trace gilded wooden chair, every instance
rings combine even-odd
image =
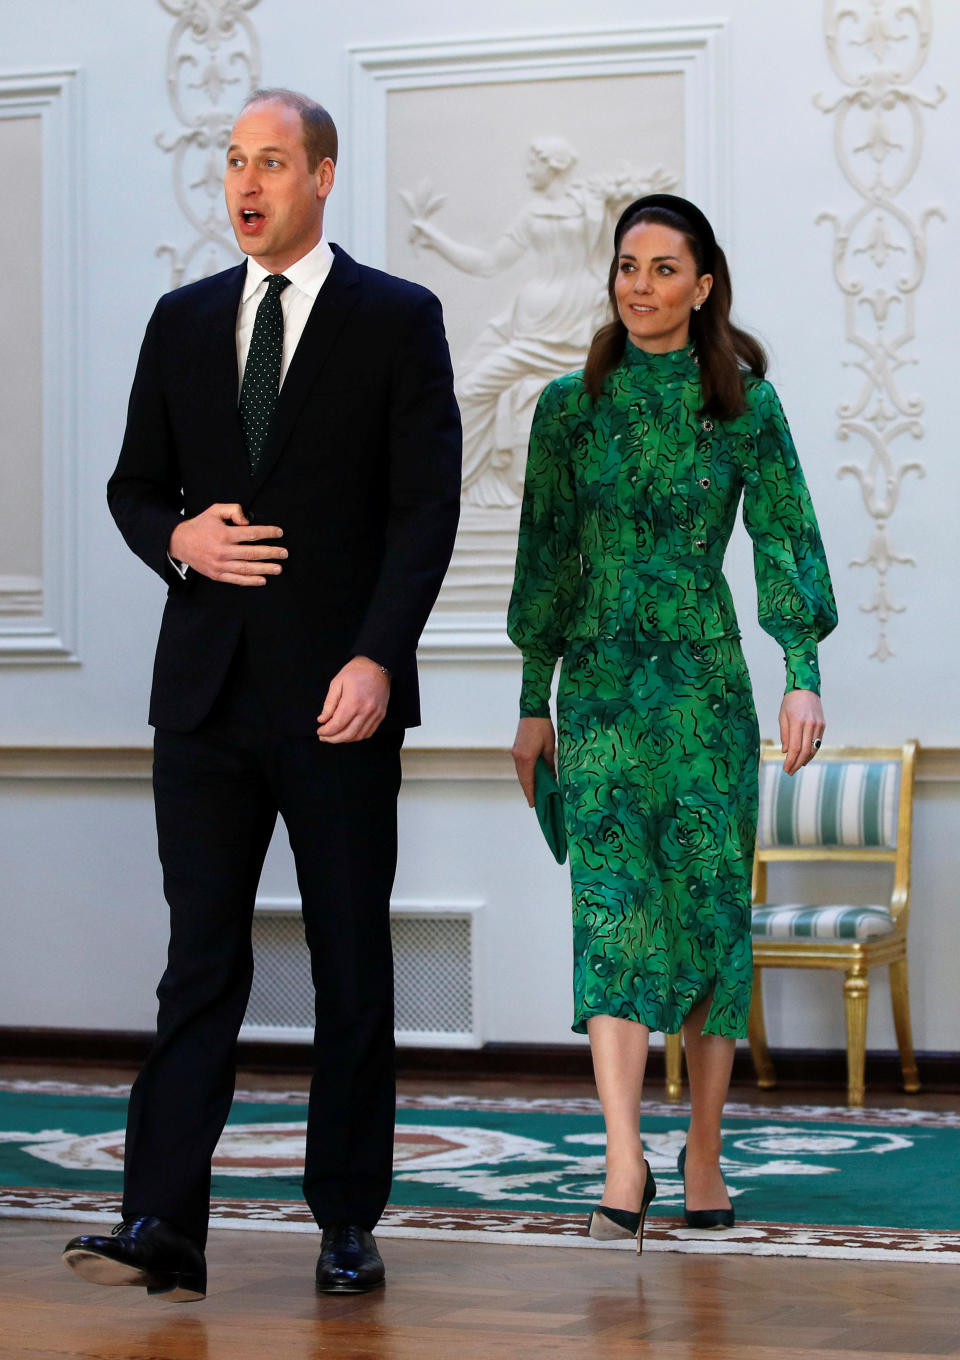
[[[910,900],[912,808],[917,743],[910,740],[901,748],[825,748],[792,779],[782,772],[782,752],[771,743],[765,743],[761,754],[758,835],[754,866],[752,926],[755,972],[749,1039],[759,1085],[767,1089],[776,1084],[766,1040],[762,991],[763,969],[771,967],[824,968],[843,971],[846,1014],[848,1105],[863,1105],[869,969],[883,964],[889,967],[893,1013],[905,1091],[918,1091],[919,1081],[912,1041],[907,968],[907,934]],[[887,862],[893,867],[890,902],[873,906],[778,904],[767,903],[767,865],[784,861],[832,863]]]
[[[900,748],[825,748],[794,777],[784,775],[780,748],[767,741],[761,750],[758,836],[754,863],[752,928],[755,974],[748,1038],[760,1088],[772,1088],[777,1083],[766,1040],[762,988],[763,969],[773,967],[823,968],[843,971],[847,1043],[848,1105],[863,1105],[869,969],[883,964],[889,967],[893,1013],[905,1091],[918,1091],[919,1081],[912,1041],[907,968],[907,933],[910,899],[912,805],[917,744],[912,740]],[[890,903],[872,906],[773,904],[767,902],[767,865],[786,861],[828,863],[887,862],[893,867]],[[680,1035],[666,1037],[666,1098],[680,1097],[682,1052]]]

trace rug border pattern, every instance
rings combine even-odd
[[[902,1107],[878,1108],[854,1108],[844,1105],[766,1105],[728,1101],[724,1111],[728,1118],[779,1119],[786,1121],[850,1123],[874,1127],[905,1126],[960,1129],[960,1112],[927,1110]],[[485,1097],[453,1095],[415,1095],[399,1094],[396,1108],[403,1110],[454,1110],[485,1112],[597,1115],[601,1112],[599,1100],[588,1097]],[[78,1095],[123,1099],[129,1095],[129,1084],[86,1083],[46,1080],[4,1079],[0,1081],[0,1092],[31,1094]],[[237,1089],[234,1100],[239,1103],[273,1105],[306,1104],[306,1090],[280,1091]],[[644,1100],[644,1111],[651,1116],[665,1117],[689,1115],[689,1102]]]
[[[907,1229],[861,1228],[746,1222],[729,1231],[703,1233],[649,1219],[644,1238],[645,1250],[699,1254],[727,1254],[960,1264],[960,1234]],[[572,1215],[478,1209],[447,1210],[430,1208],[389,1206],[377,1228],[377,1236],[491,1244],[635,1250],[632,1242],[598,1244],[585,1236],[583,1213]],[[113,1225],[121,1215],[118,1197],[25,1187],[0,1191],[0,1217]],[[310,1233],[318,1231],[306,1205],[288,1201],[215,1198],[211,1204],[211,1228]]]

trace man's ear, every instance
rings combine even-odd
[[[318,198],[325,199],[329,194],[334,186],[335,176],[335,169],[334,162],[329,157],[322,160],[314,173],[317,194]]]

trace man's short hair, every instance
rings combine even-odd
[[[327,158],[336,163],[338,151],[338,136],[332,117],[322,105],[295,91],[281,87],[257,89],[245,100],[242,111],[255,104],[266,102],[279,102],[298,112],[301,119],[303,142],[310,173],[315,172],[321,161]]]

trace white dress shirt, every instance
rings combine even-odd
[[[322,234],[319,242],[304,256],[282,272],[290,283],[279,295],[284,319],[284,332],[280,382],[281,387],[315,301],[332,267],[334,254]],[[246,266],[246,276],[236,323],[236,343],[238,367],[238,400],[258,306],[267,291],[266,281],[271,273],[248,255]],[[168,560],[181,577],[185,580],[189,568],[172,557],[168,551]]]
[[[282,385],[313,305],[332,267],[334,255],[326,239],[322,235],[316,246],[299,260],[281,272],[290,282],[280,295],[284,321],[284,334],[280,381]],[[236,339],[238,366],[238,396],[253,330],[257,309],[266,293],[270,271],[248,256],[246,277],[236,323]]]

